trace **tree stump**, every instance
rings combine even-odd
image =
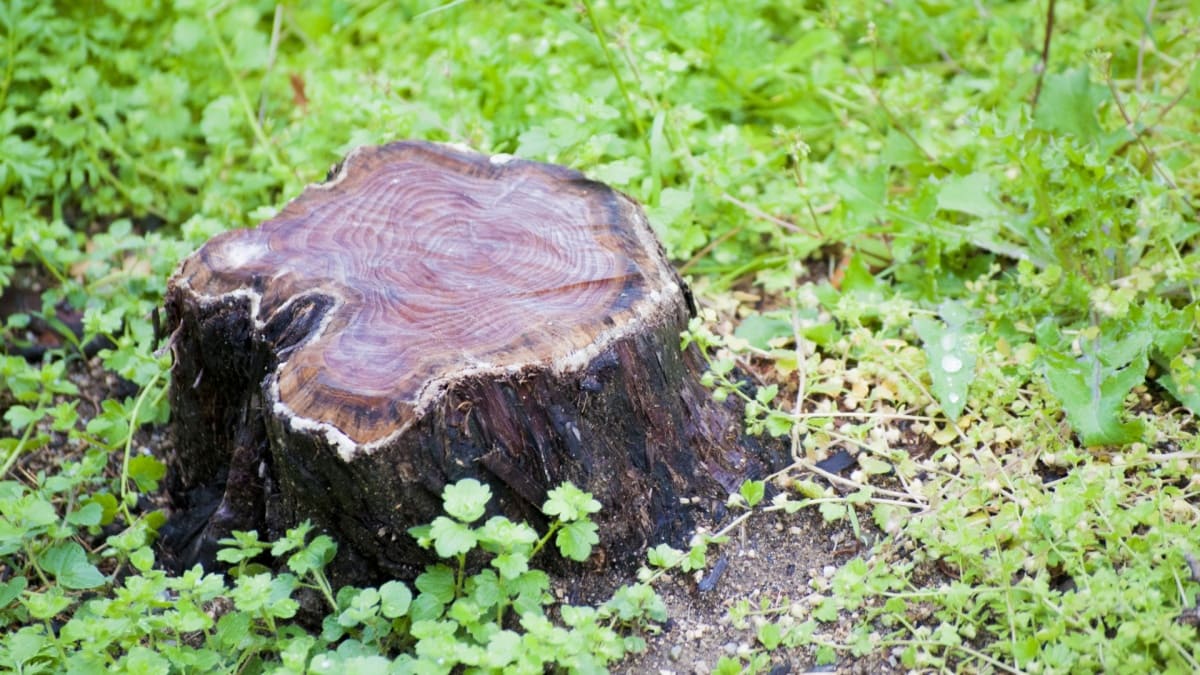
[[[175,444],[171,481],[186,516],[172,536],[192,542],[184,561],[211,559],[216,540],[236,529],[266,529],[272,536],[308,517],[340,542],[337,572],[343,581],[415,576],[430,557],[406,531],[439,515],[444,485],[471,476],[491,486],[497,512],[540,525],[546,491],[570,480],[599,499],[601,550],[609,560],[627,559],[652,541],[680,541],[693,525],[696,505],[711,505],[773,463],[770,453],[742,432],[741,410],[733,403],[716,404],[697,379],[704,362],[694,346],[681,351],[679,336],[694,311],[688,289],[669,263],[635,201],[571,169],[421,142],[403,142],[354,150],[323,184],[313,185],[257,229],[224,232],[184,261],[168,285],[167,306],[174,362],[171,390]]]

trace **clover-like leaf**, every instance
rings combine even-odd
[[[490,488],[474,479],[468,478],[446,486],[443,491],[444,508],[447,513],[456,519],[464,523],[471,523],[483,516],[492,495]]]
[[[565,522],[575,521],[601,509],[601,504],[593,498],[591,494],[580,489],[571,483],[567,482],[552,490],[548,493],[546,501],[542,509],[545,514],[559,519]]]
[[[599,542],[597,525],[590,521],[574,521],[564,525],[556,535],[555,542],[562,554],[570,559],[578,561],[586,560],[591,553],[592,547]]]

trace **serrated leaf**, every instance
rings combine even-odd
[[[765,485],[764,481],[748,480],[742,483],[739,489],[739,493],[746,502],[749,507],[754,507],[764,498],[765,492]]]
[[[163,462],[150,455],[139,455],[130,459],[128,467],[129,475],[136,483],[141,492],[151,492],[157,490],[159,481],[165,476],[166,467]]]
[[[435,550],[440,557],[449,558],[466,553],[475,547],[477,543],[477,538],[472,529],[462,523],[440,515],[431,525],[430,534],[433,541]]]
[[[575,561],[582,561],[587,559],[591,552],[593,546],[599,542],[597,525],[590,521],[576,521],[567,523],[559,530],[555,540],[557,546],[563,555]]]
[[[563,484],[549,492],[542,509],[545,514],[559,519],[565,522],[574,521],[601,510],[601,504],[588,493],[568,482]]]
[[[760,626],[757,632],[757,640],[768,650],[775,650],[779,645],[782,638],[782,630],[778,624],[768,621]]]
[[[421,593],[428,594],[443,604],[448,603],[454,598],[455,580],[455,575],[453,570],[445,565],[439,565],[429,567],[415,579],[415,585]]]
[[[1051,391],[1060,402],[1072,427],[1086,446],[1123,445],[1141,439],[1145,424],[1140,420],[1124,421],[1124,398],[1133,388],[1144,381],[1149,361],[1144,353],[1122,369],[1106,366],[1093,356],[1086,356],[1078,360],[1055,350],[1043,349],[1041,355],[1043,373]]]
[[[404,616],[408,611],[412,601],[412,594],[410,590],[404,583],[397,581],[389,581],[379,587],[380,605],[380,612],[384,617],[392,619]]]
[[[509,553],[496,556],[490,563],[499,571],[501,576],[506,579],[513,579],[528,570],[528,558],[525,554],[517,553]]]
[[[25,428],[41,419],[44,414],[41,410],[36,411],[23,405],[15,404],[6,409],[3,417],[10,425],[13,430],[14,434],[21,434]]]

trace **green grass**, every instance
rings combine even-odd
[[[284,617],[259,612],[247,577],[168,576],[156,569],[151,544],[163,517],[144,505],[164,476],[141,425],[165,423],[168,357],[158,355],[153,316],[175,263],[217,231],[258,223],[355,146],[414,136],[572,165],[635,196],[708,307],[687,337],[710,348],[715,396],[747,396],[750,427],[792,439],[797,466],[777,479],[787,499],[755,508],[812,509],[857,528],[872,520],[887,536],[814,590],[826,598],[809,613],[764,607],[756,638],[763,652],[794,647],[823,662],[888,649],[910,667],[1033,672],[1192,672],[1200,665],[1197,628],[1176,620],[1196,599],[1184,557],[1200,542],[1194,413],[1199,409],[1196,331],[1200,178],[1200,38],[1187,28],[1200,9],[1194,0],[1121,3],[1055,2],[1048,63],[1042,65],[1047,3],[917,1],[829,3],[717,2],[298,3],[112,2],[52,4],[3,0],[0,20],[0,289],[42,279],[37,308],[7,315],[1,336],[11,350],[27,344],[31,330],[61,336],[40,362],[0,355],[0,626],[0,664],[20,672],[59,671],[79,655],[72,621],[120,636],[94,666],[158,673],[167,658],[179,670],[302,669],[328,653],[398,666],[409,642],[308,635]],[[835,490],[812,466],[838,448],[858,454],[849,494]],[[100,367],[137,387],[100,401],[81,375]],[[737,363],[760,372],[770,383],[751,398],[726,379]],[[283,598],[313,579],[299,573],[253,581]],[[702,554],[656,550],[656,569],[702,565]],[[851,611],[860,618],[848,643],[826,634]],[[113,343],[88,364],[82,347],[100,336]],[[67,308],[82,314],[82,337],[61,324]],[[196,634],[221,635],[219,649],[196,647]]]

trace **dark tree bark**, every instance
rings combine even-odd
[[[175,436],[172,484],[185,515],[172,533],[186,563],[211,558],[217,540],[235,529],[265,529],[272,534],[309,517],[341,544],[336,570],[343,581],[415,576],[430,557],[406,532],[438,515],[444,485],[469,476],[491,485],[498,513],[540,524],[546,491],[570,480],[600,500],[601,554],[609,560],[628,560],[650,542],[682,540],[693,526],[697,507],[718,503],[746,477],[760,475],[779,458],[742,433],[741,412],[734,403],[716,404],[697,380],[703,360],[694,347],[681,351],[679,336],[693,311],[686,286],[668,263],[640,208],[626,196],[566,168],[415,141],[357,149],[320,185],[313,185],[260,228],[221,234],[186,260],[169,283],[167,305],[175,361],[171,391]]]

